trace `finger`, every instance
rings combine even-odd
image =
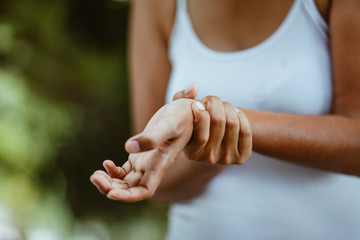
[[[194,102],[192,105],[192,109],[194,116],[194,125],[192,137],[185,150],[189,153],[192,152],[198,153],[199,152],[205,147],[207,143],[209,138],[210,122],[210,117],[209,113],[205,110],[205,108],[202,103],[198,102]]]
[[[207,150],[210,150],[215,148],[219,148],[223,139],[225,131],[225,127],[226,119],[225,112],[222,100],[220,98],[212,96],[210,96],[203,99],[203,100],[206,104],[206,108],[210,116],[210,134],[208,142],[206,146],[206,148],[211,148]]]
[[[138,153],[152,150],[158,147],[159,147],[165,143],[169,140],[174,139],[178,137],[178,133],[173,129],[166,126],[158,126],[160,127],[156,127],[152,130],[145,131],[129,139],[125,144],[125,148],[128,153]]]
[[[130,153],[136,153],[143,152],[163,147],[165,148],[160,151],[167,151],[172,149],[166,147],[170,141],[171,142],[180,138],[190,138],[190,134],[183,134],[192,131],[192,125],[190,127],[190,120],[192,124],[192,114],[190,112],[191,103],[195,100],[184,99],[180,99],[165,105],[158,110],[148,123],[143,132],[129,139],[125,144],[125,149]],[[187,140],[184,142],[188,142],[188,139]]]
[[[153,194],[151,194],[149,190],[145,187],[141,185],[138,186],[124,189],[114,189],[110,191],[107,195],[108,198],[115,200],[119,200],[125,202],[135,202],[151,198]]]
[[[246,162],[251,155],[252,151],[252,133],[250,124],[246,116],[242,111],[237,109],[237,114],[239,118],[240,122],[239,143],[238,147],[239,153],[241,157],[241,162],[237,164],[242,164]]]
[[[127,163],[126,161],[122,167],[122,171],[123,170],[125,175],[129,174],[132,170],[132,168],[133,168],[130,160],[127,161]],[[131,155],[130,156],[131,158]]]
[[[117,178],[122,179],[125,175],[125,171],[121,168],[116,166],[113,161],[109,160],[105,160],[103,163],[103,165],[106,170],[108,174],[111,178]]]
[[[100,193],[104,194],[105,195],[110,191],[112,186],[111,187],[111,182],[107,179],[101,174],[99,174],[95,172],[90,178],[90,181],[96,186]]]
[[[151,198],[154,194],[156,190],[159,185],[164,173],[163,171],[159,170],[157,171],[146,171],[143,175],[140,182],[137,186],[125,188],[123,188],[124,185],[119,186],[123,189],[115,189],[113,188],[107,195],[110,199],[123,201],[126,202],[134,202],[143,200]]]
[[[110,182],[111,182],[111,177],[105,172],[101,170],[96,170],[94,173],[94,174],[103,176],[104,178]]]
[[[196,96],[198,92],[198,85],[196,83],[192,83],[187,89],[177,92],[173,97],[173,101],[182,98],[186,98],[195,99]]]
[[[125,150],[129,153],[137,153],[142,151],[142,150],[139,143],[136,139],[137,136],[134,137],[126,141],[125,146]]]
[[[117,179],[113,179],[112,182],[112,189],[125,189],[129,188],[129,187],[128,183],[123,180]]]
[[[143,175],[144,174],[140,171],[134,171],[134,170],[130,172],[124,179],[124,181],[130,186],[128,187],[133,187],[138,186],[140,182]]]
[[[226,121],[225,132],[222,144],[222,148],[224,149],[224,156],[221,163],[226,164],[231,164],[235,158],[234,152],[236,155],[238,151],[238,143],[240,126],[240,122],[239,117],[238,117],[234,107],[229,103],[227,102],[223,102],[224,108],[225,109]]]
[[[160,126],[160,124],[158,127],[154,127],[153,129],[145,131],[138,135],[128,140],[125,144],[125,148],[128,153],[138,153],[152,150],[162,146],[163,145],[167,142],[171,140],[177,139],[179,137],[179,133],[174,129],[168,126],[164,125]]]

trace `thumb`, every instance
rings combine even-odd
[[[161,146],[169,140],[173,140],[177,138],[176,134],[168,128],[164,127],[160,127],[149,130],[147,130],[141,133],[130,138],[125,144],[125,150],[129,153],[138,153],[147,151],[152,150],[156,148]]]
[[[187,89],[177,92],[173,97],[173,101],[178,99],[183,98],[195,99],[196,96],[198,92],[198,85],[196,83],[192,83]]]

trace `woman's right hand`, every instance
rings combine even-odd
[[[185,147],[184,152],[187,157],[192,160],[214,164],[235,164],[240,165],[246,162],[252,153],[252,133],[248,119],[242,111],[233,107],[230,103],[222,101],[219,97],[209,96],[202,99],[203,107],[195,102],[192,105],[194,120],[193,132],[191,140]],[[177,92],[174,96],[174,100],[182,98],[194,99],[197,94],[198,88],[196,84],[192,84],[190,87],[183,91]]]
[[[177,156],[183,149],[191,137],[193,116],[190,107],[193,100],[186,99],[182,99],[170,103],[162,107],[150,120],[143,132],[129,139],[126,143],[125,148],[130,153],[128,161],[121,167],[114,164],[114,162],[108,160],[103,163],[107,171],[97,170],[90,178],[93,183],[99,190],[103,194],[112,199],[128,202],[134,202],[150,198],[155,192],[165,172],[174,161]]]

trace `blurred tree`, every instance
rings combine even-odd
[[[126,44],[127,21],[129,4],[125,1],[95,0],[31,0],[1,0],[0,5],[0,195],[5,196],[2,201],[11,206],[19,205],[18,210],[23,212],[22,219],[27,221],[26,212],[30,215],[38,214],[34,221],[46,222],[48,215],[38,213],[42,207],[52,212],[57,216],[54,221],[60,221],[70,228],[72,215],[81,220],[95,215],[109,222],[123,221],[141,213],[159,220],[163,224],[165,208],[147,209],[148,203],[125,204],[110,201],[98,193],[89,181],[89,177],[94,170],[100,168],[103,160],[109,158],[121,165],[128,157],[122,145],[130,135],[130,123],[128,101],[128,87],[126,67]],[[69,205],[71,210],[66,210]]]

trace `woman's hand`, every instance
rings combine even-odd
[[[104,161],[104,166],[107,171],[98,170],[92,175],[90,179],[100,192],[112,199],[127,202],[132,202],[147,199],[152,197],[160,182],[165,172],[185,146],[191,137],[193,123],[193,116],[191,110],[191,104],[194,100],[182,99],[166,105],[159,110],[150,120],[143,132],[129,139],[125,145],[126,150],[130,153],[128,161],[121,167],[115,165],[112,161],[108,160]]]
[[[223,102],[219,97],[209,96],[202,99],[202,102],[205,106],[207,111],[199,106],[195,101],[192,105],[194,119],[194,124],[192,137],[190,141],[185,147],[184,152],[187,157],[192,160],[214,164],[216,163],[228,165],[229,164],[236,164],[240,165],[246,162],[250,156],[252,151],[252,134],[249,122],[247,118],[243,112],[235,108],[229,102]],[[187,98],[194,99],[197,94],[198,88],[196,84],[192,84],[190,87],[175,94],[173,99]]]
[[[151,198],[155,192],[166,170],[170,165],[175,157],[162,152],[158,149],[129,155],[128,161],[121,167],[115,165],[113,161],[107,160],[102,163],[106,170],[107,171],[97,170],[90,178],[91,182],[95,185],[102,194],[107,195],[107,197],[114,200],[118,200],[126,202],[135,202]]]

